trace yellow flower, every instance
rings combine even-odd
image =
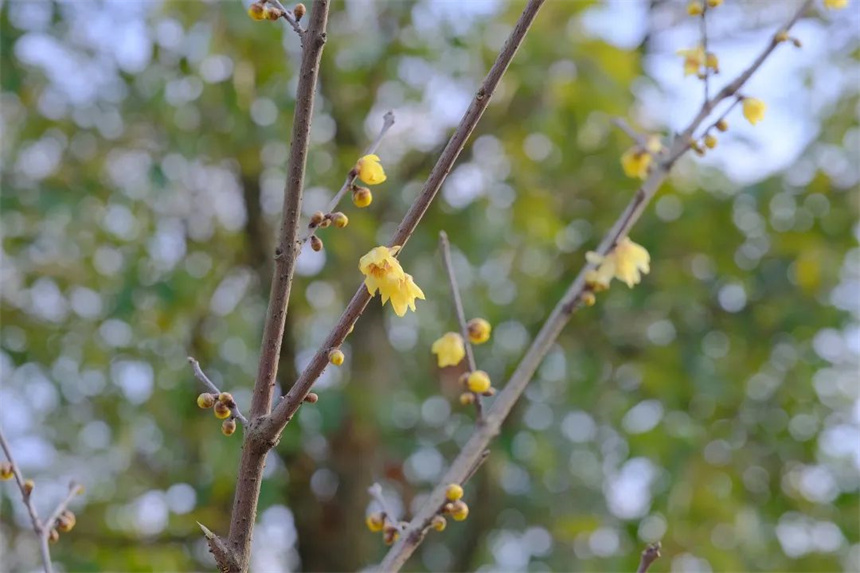
[[[695,48],[678,50],[677,54],[684,57],[684,75],[695,75],[699,73],[700,69],[704,64],[706,58],[704,50],[701,46]]]
[[[714,70],[715,73],[719,73],[719,60],[717,55],[709,51],[706,55],[706,64],[707,68]]]
[[[394,257],[401,247],[397,246],[390,248],[382,246],[374,248],[360,259],[359,269],[366,276],[365,283],[369,293],[374,296],[378,290],[382,298],[383,305],[390,299],[395,312],[399,316],[403,316],[408,308],[415,311],[415,299],[425,299],[423,291],[415,284],[412,276],[404,272],[399,262]]]
[[[589,283],[608,289],[612,277],[624,282],[631,288],[642,280],[640,275],[650,273],[650,255],[645,248],[624,237],[609,254],[604,257],[594,252],[588,252],[585,257],[589,263],[598,265],[597,269],[589,272],[586,279]]]
[[[624,172],[628,177],[646,179],[650,166],[652,162],[652,157],[649,152],[638,147],[634,146],[625,152],[622,156],[621,161]]]
[[[824,4],[826,8],[831,9],[837,10],[845,8],[848,6],[848,0],[824,0]]]
[[[767,107],[763,101],[753,98],[744,98],[743,103],[743,116],[753,125],[764,119],[765,112]]]
[[[489,322],[482,318],[472,318],[467,324],[468,335],[470,340],[473,344],[482,344],[488,341],[490,337],[492,328]]]
[[[366,155],[359,159],[355,166],[355,169],[360,179],[370,185],[380,184],[386,180],[386,176],[378,155]]]
[[[439,367],[454,366],[458,364],[465,356],[465,347],[463,339],[461,335],[453,332],[448,332],[432,344],[431,350],[437,357]]]
[[[486,392],[491,388],[491,381],[487,373],[481,370],[477,370],[469,374],[467,381],[467,386],[470,391],[479,394]]]

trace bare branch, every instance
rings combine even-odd
[[[439,236],[440,249],[444,266],[447,274],[456,316],[460,327],[460,333],[463,340],[470,371],[473,372],[477,370],[477,366],[469,336],[468,329],[460,293],[457,283],[450,252],[450,244],[447,235],[444,231],[440,231]],[[480,423],[483,417],[483,407],[481,394],[473,393],[477,420]]]
[[[186,358],[191,365],[195,376],[198,380],[206,386],[209,391],[217,396],[222,393],[217,387],[206,375],[202,370],[198,361],[194,358],[190,356]],[[248,419],[239,411],[238,406],[234,404],[231,408],[231,414],[236,418],[240,420],[244,427],[248,427]]]
[[[647,145],[646,138],[631,127],[624,118],[616,117],[612,119],[612,123],[623,131],[642,149],[646,149]]]
[[[647,546],[641,553],[641,558],[637,573],[646,573],[651,564],[661,556],[661,543],[658,541]]]
[[[703,80],[704,90],[704,101],[706,106],[711,105],[709,104],[710,96],[710,68],[708,64],[708,45],[707,20],[707,14],[709,6],[707,1],[702,1],[701,25],[702,49],[705,57],[704,76]]]
[[[47,537],[56,522],[63,512],[67,509],[70,502],[76,497],[82,493],[82,486],[72,480],[69,485],[69,489],[67,495],[57,506],[50,516],[45,522],[43,530],[43,536]]]
[[[588,290],[585,277],[596,265],[587,263],[578,274],[565,294],[552,311],[514,372],[485,417],[484,424],[477,427],[449,468],[412,520],[404,535],[392,546],[379,568],[385,572],[399,571],[423,539],[423,535],[444,499],[447,484],[462,482],[485,452],[489,443],[499,432],[502,424],[529,383],[538,367],[575,310],[582,305],[582,296]],[[606,255],[620,239],[624,237],[639,218],[645,207],[666,179],[678,158],[690,148],[691,136],[709,115],[708,111],[717,103],[735,94],[766,59],[777,43],[774,39],[752,65],[710,102],[706,102],[699,113],[672,145],[664,160],[659,162],[596,249],[599,255]],[[783,30],[788,30],[811,5],[812,0],[807,0]]]
[[[280,10],[283,15],[284,20],[289,24],[298,35],[303,43],[305,35],[305,31],[299,24],[293,13],[285,8],[278,0],[265,0]]]
[[[486,109],[493,94],[545,0],[530,0],[510,34],[497,58],[430,174],[421,192],[402,220],[391,241],[391,245],[404,246],[434,199],[472,132]],[[329,349],[339,347],[371,298],[363,283],[358,289],[328,336],[285,397],[261,425],[261,434],[274,441],[301,405],[305,397],[327,365]]]
[[[224,540],[199,522],[196,522],[203,532],[211,552],[219,565],[219,570],[235,570],[239,568],[234,552],[225,544]]]
[[[335,210],[346,193],[351,188],[357,177],[357,173],[353,170],[350,170],[341,188],[329,202],[326,208],[326,213],[330,213]],[[365,150],[364,155],[374,154],[386,134],[395,123],[395,117],[393,111],[387,111],[383,118],[384,122],[382,128],[374,141]],[[308,231],[305,236],[300,239],[300,249],[316,232],[317,226],[309,225]]]

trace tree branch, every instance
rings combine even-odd
[[[217,396],[221,394],[221,392],[202,370],[198,361],[194,358],[190,356],[186,358],[191,365],[195,376],[198,380],[206,386],[209,391]],[[244,427],[247,429],[249,423],[247,419],[239,410],[237,405],[235,403],[231,408],[231,412],[234,417],[240,420]]]
[[[275,384],[293,275],[300,248],[297,238],[304,178],[317,81],[322,53],[325,44],[330,0],[314,0],[307,29],[302,34],[302,55],[296,99],[279,240],[275,253],[275,261],[268,307],[262,339],[260,361],[249,414],[250,422],[245,432],[227,545],[233,559],[224,558],[217,563],[222,571],[247,572],[250,559],[251,542],[267,453],[276,443],[257,432],[258,421],[269,413]]]
[[[439,236],[440,249],[444,266],[447,274],[456,316],[460,327],[460,334],[463,339],[470,372],[476,371],[477,367],[473,349],[470,341],[469,334],[461,297],[457,283],[455,274],[451,258],[450,245],[447,235],[444,231],[440,231]],[[482,395],[473,392],[477,422],[481,423],[483,416],[483,412]]]
[[[501,78],[508,67],[545,0],[530,0],[524,10],[493,65],[431,172],[421,192],[404,217],[389,244],[404,246],[432,202],[485,110]],[[261,434],[268,439],[275,440],[303,402],[304,398],[327,365],[329,350],[340,346],[372,297],[362,283],[323,344],[287,394],[260,426]]]
[[[410,523],[400,540],[390,550],[379,567],[383,572],[399,571],[421,542],[431,520],[444,500],[447,484],[462,482],[483,455],[490,442],[499,432],[502,424],[525,389],[540,364],[575,310],[581,306],[583,294],[588,291],[585,276],[597,266],[589,263],[578,274],[565,294],[552,311],[514,372],[486,415],[483,425],[477,426],[472,435]],[[767,58],[777,43],[775,37],[761,55],[738,78],[717,94],[713,101],[704,103],[701,110],[679,137],[675,138],[672,147],[647,178],[611,229],[604,237],[596,251],[601,255],[606,255],[620,239],[624,237],[641,215],[645,207],[668,176],[677,159],[690,148],[691,136],[707,117],[715,104],[735,94]],[[800,9],[783,29],[788,30],[812,4],[812,0],[806,0]]]

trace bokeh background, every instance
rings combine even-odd
[[[860,484],[860,262],[857,185],[860,178],[860,7],[816,12],[795,27],[804,48],[782,46],[743,91],[768,103],[767,119],[754,128],[734,114],[730,130],[706,159],[685,158],[631,236],[652,252],[652,271],[634,291],[618,284],[574,318],[542,366],[467,492],[471,518],[430,536],[409,564],[410,570],[632,571],[644,543],[662,539],[665,552],[654,571],[856,571],[860,565],[858,488]],[[277,216],[281,202],[299,56],[298,38],[286,27],[247,19],[240,1],[5,1],[0,4],[0,75],[2,79],[2,301],[0,421],[26,474],[36,479],[36,504],[44,513],[60,499],[70,477],[87,485],[87,495],[73,505],[79,524],[52,549],[65,571],[188,571],[214,568],[195,522],[226,534],[241,437],[222,437],[217,420],[194,404],[199,391],[185,358],[196,355],[212,378],[247,408],[258,355]],[[456,326],[436,247],[440,229],[450,234],[468,316],[484,316],[496,326],[491,343],[477,348],[477,361],[500,385],[593,247],[636,189],[618,162],[630,141],[611,124],[614,116],[662,134],[685,125],[702,101],[701,82],[683,76],[677,50],[697,43],[698,25],[676,0],[548,1],[461,159],[401,259],[428,297],[403,319],[373,301],[344,348],[348,361],[319,380],[320,403],[303,407],[269,458],[251,566],[254,572],[355,570],[376,563],[386,548],[363,525],[371,482],[381,480],[392,504],[406,513],[435,482],[471,431],[472,411],[457,404],[456,369],[439,372],[429,351],[431,341]],[[303,205],[306,215],[324,206],[391,108],[398,120],[379,151],[389,176],[368,210],[346,205],[349,228],[324,230],[325,251],[303,253],[297,268],[279,382],[288,388],[360,282],[357,258],[388,238],[415,195],[522,7],[520,0],[334,2],[323,63]],[[792,0],[726,1],[710,18],[711,47],[722,58],[717,87],[747,65],[800,2]],[[0,486],[0,570],[36,571],[39,556],[15,487]]]

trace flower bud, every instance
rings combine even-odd
[[[459,376],[458,381],[458,382],[462,387],[467,388],[468,386],[468,379],[471,373],[469,372],[465,372]]]
[[[452,503],[450,514],[455,521],[463,521],[467,518],[469,513],[469,509],[467,505],[461,499]]]
[[[384,524],[384,514],[381,512],[375,512],[370,514],[366,518],[366,524],[369,530],[374,533],[382,531]]]
[[[723,0],[707,0],[708,4],[709,7],[714,8],[718,7],[719,6],[723,3]]]
[[[703,12],[703,7],[701,3],[697,1],[694,1],[689,3],[687,7],[687,11],[690,16],[700,16]]]
[[[715,125],[718,130],[722,132],[726,132],[729,128],[729,126],[728,122],[724,119],[720,119]]]
[[[431,521],[431,525],[435,530],[440,532],[445,530],[447,523],[446,519],[440,515],[435,515]]]
[[[55,529],[51,529],[48,535],[48,539],[49,543],[56,543],[59,539],[59,532]]]
[[[446,498],[450,501],[456,501],[462,498],[464,493],[463,488],[458,484],[453,483],[448,485],[446,489]]]
[[[310,242],[312,250],[318,252],[323,249],[323,243],[321,239],[315,235],[310,237]]]
[[[266,7],[266,16],[269,20],[274,21],[278,20],[282,16],[284,15],[283,11],[275,7]]]
[[[229,406],[219,401],[215,405],[213,410],[215,417],[222,420],[229,417],[231,413]]]
[[[233,397],[230,393],[226,392],[221,392],[218,396],[218,401],[228,406],[231,406],[235,404]]]
[[[331,224],[331,214],[326,214],[323,219],[320,223],[320,228],[328,228]]]
[[[477,370],[469,374],[467,381],[467,386],[470,391],[479,394],[487,391],[491,386],[491,381],[487,373],[481,370]]]
[[[593,306],[596,302],[596,297],[593,292],[589,290],[582,293],[581,298],[580,296],[582,302],[585,306],[589,307]]]
[[[462,405],[469,405],[474,403],[475,399],[475,395],[470,392],[465,392],[460,395],[459,400]]]
[[[332,221],[337,228],[343,228],[347,226],[349,221],[347,216],[341,212],[336,212],[332,214]]]
[[[197,404],[201,409],[205,409],[213,407],[215,403],[215,396],[209,393],[201,393],[197,399]]]
[[[311,392],[307,394],[308,395],[304,398],[304,402],[310,403],[314,403],[318,402],[319,398],[319,395],[313,392]]]
[[[704,140],[705,146],[711,149],[715,148],[717,145],[718,141],[716,137],[710,134],[707,134],[704,138]]]
[[[356,206],[360,208],[364,208],[368,206],[372,203],[373,197],[371,192],[368,188],[364,187],[356,187],[353,191],[352,198],[353,202]]]
[[[297,22],[300,21],[306,12],[306,6],[302,3],[297,3],[293,10],[294,15]]]
[[[344,361],[344,353],[339,349],[334,349],[329,352],[328,357],[330,363],[336,366],[342,365]]]
[[[222,433],[226,436],[230,436],[235,432],[237,425],[234,419],[230,418],[223,421],[221,429]]]
[[[310,226],[315,227],[321,224],[325,217],[324,213],[320,211],[316,211],[311,217],[310,222]]]
[[[25,493],[25,494],[29,496],[32,492],[35,486],[34,480],[30,479],[26,479],[23,484],[23,489]]]
[[[488,397],[495,396],[496,392],[495,388],[491,387],[486,391],[484,393],[483,391],[482,395]]]
[[[482,344],[488,341],[490,337],[492,328],[489,322],[482,318],[472,318],[467,324],[468,335],[470,340],[473,344]]]
[[[255,2],[249,7],[248,12],[249,17],[254,20],[259,21],[263,20],[267,18],[267,8],[263,5],[259,3]]]
[[[383,534],[384,543],[387,545],[392,545],[399,537],[399,531],[397,527],[393,525],[389,524],[384,527]]]
[[[0,465],[0,480],[6,481],[12,478],[14,474],[11,463],[6,462],[2,462]]]
[[[75,515],[69,511],[65,511],[56,519],[56,529],[60,532],[65,533],[71,531],[76,523]]]
[[[776,35],[774,39],[777,43],[788,41],[790,38],[787,32],[788,31],[783,30],[776,34]]]
[[[791,40],[793,44],[796,48],[800,48],[802,47],[802,43],[800,39],[793,37],[792,36]]]

